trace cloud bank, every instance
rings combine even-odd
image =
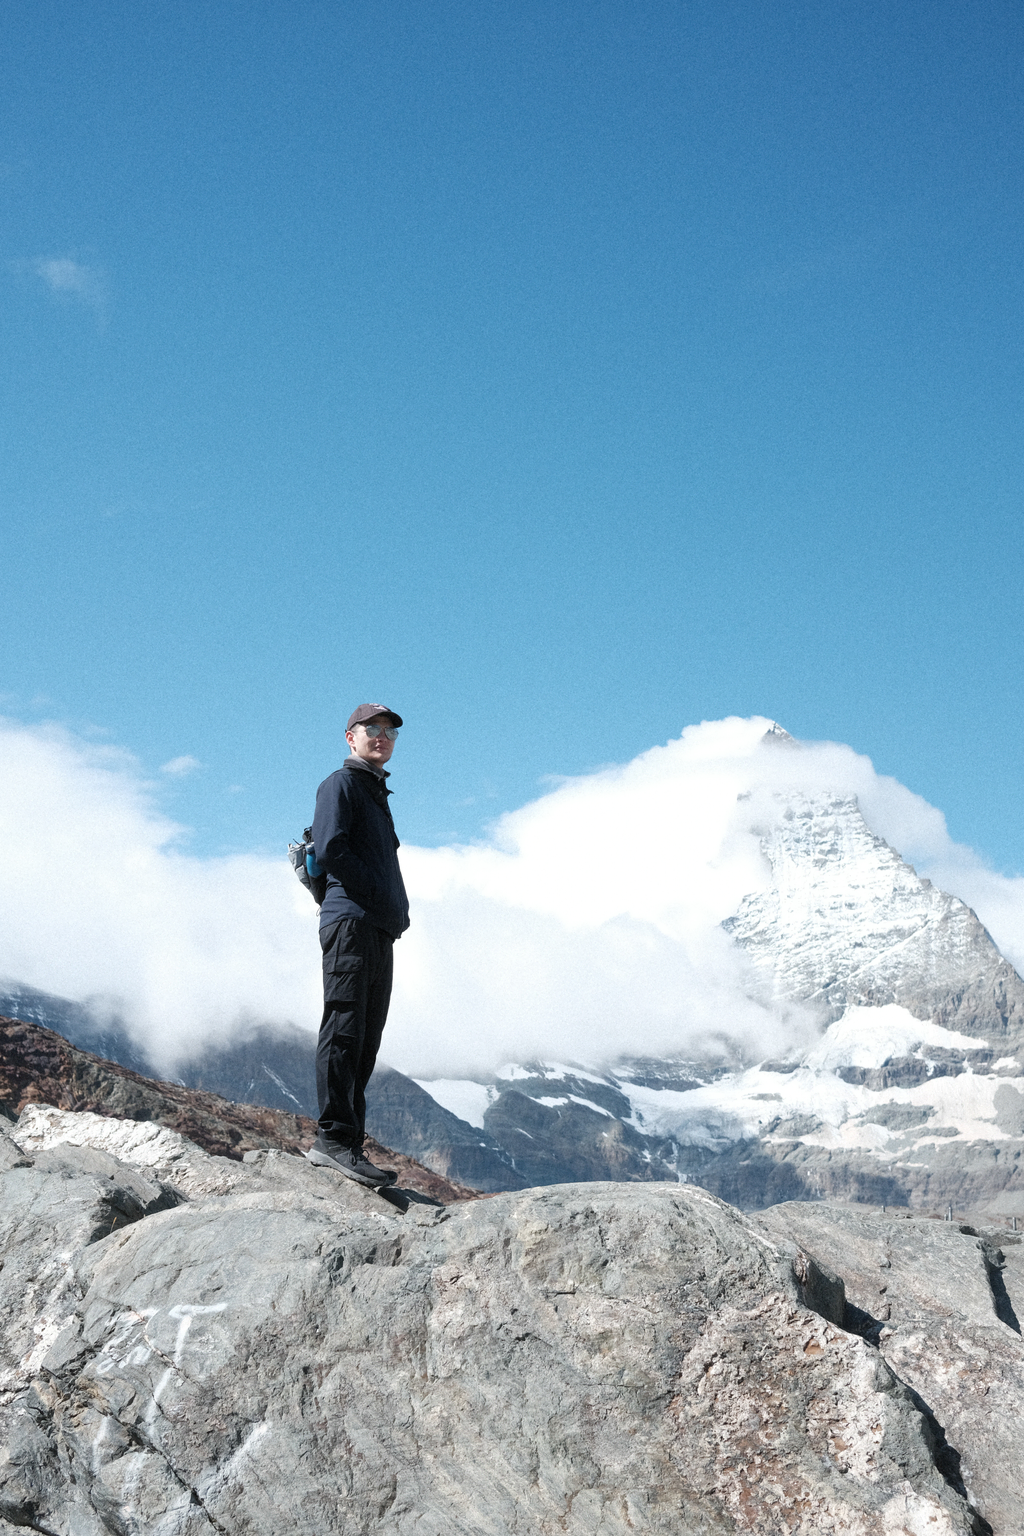
[[[0,975],[93,1005],[99,1013],[120,1015],[158,1063],[168,1066],[209,1039],[225,1038],[248,1019],[293,1019],[309,1024],[318,1019],[315,910],[288,866],[262,857],[194,858],[178,850],[182,830],[159,812],[137,762],[127,753],[87,743],[58,728],[31,728],[0,721]]]
[[[417,1077],[483,1075],[512,1060],[540,1057],[599,1065],[620,1055],[687,1053],[728,1037],[759,1058],[806,1038],[814,1025],[799,1012],[775,1016],[746,997],[743,960],[719,926],[747,893],[768,883],[755,824],[780,790],[856,793],[869,824],[938,885],[970,902],[1011,961],[1024,965],[1024,881],[995,875],[972,851],[951,842],[941,813],[844,745],[804,744],[798,752],[762,745],[767,719],[706,722],[622,765],[566,782],[497,822],[485,844],[430,849],[404,846],[401,857],[413,907],[413,925],[396,949],[396,987],[385,1043],[386,1060]],[[229,1038],[251,1021],[291,1021],[314,1030],[320,1014],[315,908],[283,857],[198,858],[181,851],[181,829],[158,811],[154,789],[128,754],[82,741],[61,728],[40,728],[0,721],[0,975],[120,1014],[163,1068],[209,1041]]]

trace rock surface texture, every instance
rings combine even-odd
[[[1014,1529],[986,1520],[987,1450],[971,1463],[972,1508],[951,1450],[931,1414],[886,1358],[864,1309],[848,1314],[842,1285],[780,1212],[753,1221],[699,1189],[667,1184],[594,1184],[535,1189],[442,1207],[413,1201],[403,1213],[330,1172],[273,1149],[241,1162],[209,1156],[168,1129],[30,1106],[0,1142],[0,1298],[7,1320],[0,1349],[0,1528],[85,1536],[337,1533],[341,1536],[493,1536],[764,1533],[768,1536],[956,1536]],[[984,1307],[984,1290],[972,1284],[965,1313],[949,1314],[950,1348],[958,1325],[988,1329],[989,1362],[1019,1359],[1020,1335]],[[914,1305],[948,1305],[926,1276]],[[818,1207],[820,1245],[837,1225]]]
[[[1024,1314],[1024,1234],[975,1229],[970,1226],[842,1206],[803,1203],[778,1206],[762,1214],[758,1223],[777,1241],[789,1241],[814,1253],[823,1264],[839,1265],[846,1285],[847,1325],[875,1344],[882,1359],[919,1397],[943,1429],[950,1451],[941,1461],[950,1476],[959,1477],[997,1533],[1024,1531],[1019,1469],[1024,1465],[1024,1355],[1020,1319]]]

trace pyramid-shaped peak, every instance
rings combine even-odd
[[[786,744],[796,744],[795,738],[778,723],[773,721],[768,731],[766,731],[761,739],[763,743]]]

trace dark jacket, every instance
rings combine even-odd
[[[319,786],[312,833],[316,859],[327,874],[327,889],[320,916],[321,929],[345,917],[362,917],[396,938],[409,926],[409,905],[397,857],[398,841],[388,805],[389,789],[376,773],[356,766],[351,758]]]

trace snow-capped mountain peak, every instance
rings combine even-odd
[[[748,955],[758,996],[774,1004],[799,1001],[819,1010],[824,1021],[835,1021],[849,1006],[899,1004],[917,1016],[973,1036],[989,1036],[1016,1049],[1024,1040],[1024,984],[998,950],[974,913],[960,900],[935,888],[869,829],[854,796],[791,792],[775,798],[780,810],[762,836],[762,849],[772,869],[769,888],[746,895],[736,914],[723,925]]]

